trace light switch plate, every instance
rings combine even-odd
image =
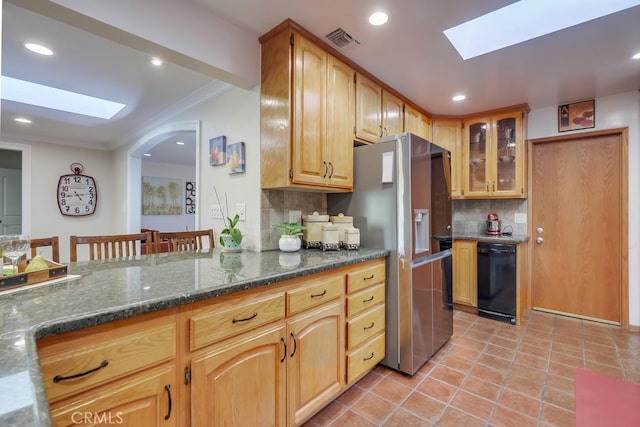
[[[220,205],[216,204],[214,204],[210,206],[210,218],[213,219],[222,219],[223,217],[223,213]]]
[[[240,215],[239,216],[239,220],[242,221],[246,221],[246,204],[244,203],[237,203],[236,206],[236,214]]]
[[[526,224],[527,222],[527,214],[525,213],[515,213],[515,215],[514,222],[517,223],[522,224]]]

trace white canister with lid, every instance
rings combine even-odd
[[[344,246],[345,238],[345,230],[353,226],[353,216],[346,216],[342,213],[340,213],[336,216],[330,216],[330,221],[338,227],[339,241],[340,246]]]
[[[340,246],[339,243],[339,239],[338,226],[331,223],[327,223],[322,226],[322,247],[323,251],[328,250],[338,250]]]
[[[360,232],[358,228],[351,227],[346,229],[345,230],[345,236],[344,247],[349,250],[359,249],[360,243]]]
[[[321,215],[316,211],[311,215],[303,215],[303,224],[306,228],[303,232],[303,242],[306,248],[322,248],[322,226],[329,223],[329,215]]]

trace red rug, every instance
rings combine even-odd
[[[609,426],[622,427],[631,426],[636,427],[640,426],[640,385],[605,376],[578,368],[575,375],[576,427],[596,427]]]

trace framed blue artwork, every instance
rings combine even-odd
[[[226,161],[226,136],[219,136],[209,140],[209,149],[210,165],[215,166],[224,164]]]
[[[245,142],[236,142],[238,143],[229,144],[227,148],[228,156],[228,166],[229,174],[243,173],[245,170],[246,159],[245,158]]]

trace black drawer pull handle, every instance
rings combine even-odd
[[[371,298],[365,299],[364,298],[363,303],[367,303],[368,302],[373,301],[374,297],[374,296],[369,297]]]
[[[293,357],[295,355],[297,348],[297,342],[295,336],[293,332],[291,332],[290,335],[292,337],[294,345],[293,351],[290,355],[290,357]]]
[[[282,338],[281,336],[281,341],[283,345],[284,349],[283,352],[283,356],[280,361],[280,362],[284,362],[286,358],[287,354],[287,348],[286,341],[283,336]]]
[[[256,312],[254,312],[250,317],[242,319],[238,319],[234,318],[232,319],[232,323],[235,323],[248,321],[256,317],[257,317],[258,313]]]
[[[172,398],[170,388],[170,384],[166,384],[164,388],[167,393],[168,397],[168,412],[165,416],[164,419],[167,420],[170,418],[172,410]]]
[[[371,357],[367,357],[363,358],[363,361],[367,361],[372,359],[374,356],[374,352],[372,352],[370,356]]]
[[[109,364],[108,360],[105,360],[100,363],[100,365],[92,369],[76,374],[68,376],[56,375],[53,379],[54,382],[57,383],[62,381],[81,377],[89,374],[101,369],[105,367]]]
[[[327,293],[326,288],[322,293],[318,294],[311,294],[311,298],[324,296]]]
[[[375,323],[373,322],[372,321],[371,325],[367,326],[363,326],[365,327],[363,328],[365,331],[374,327]]]
[[[371,276],[365,277],[364,276],[363,280],[370,280],[374,278],[376,276],[373,274],[369,275]]]

